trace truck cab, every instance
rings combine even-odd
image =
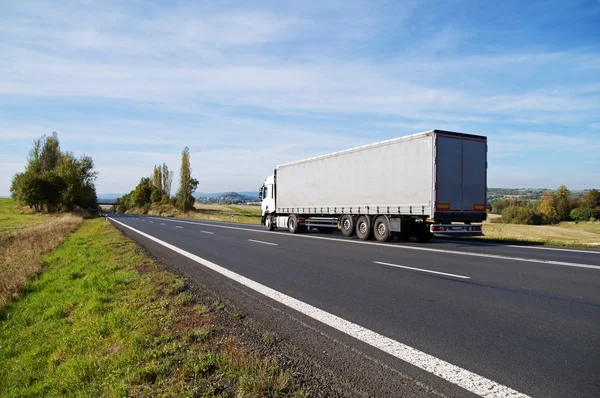
[[[264,182],[260,189],[259,193],[259,197],[261,200],[261,211],[262,221],[264,225],[264,221],[265,215],[275,212],[276,207],[275,190],[275,182],[274,175],[270,175],[272,176],[267,177]]]

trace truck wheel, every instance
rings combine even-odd
[[[356,224],[356,235],[362,240],[370,240],[372,236],[373,232],[371,227],[371,223],[369,217],[363,215],[358,217]]]
[[[266,227],[268,231],[273,231],[274,229],[273,221],[271,215],[266,215],[265,218],[265,227]]]
[[[289,216],[288,221],[288,226],[289,232],[293,234],[297,233],[299,228],[298,229],[297,219],[296,215],[293,214]]]
[[[355,229],[354,220],[352,216],[348,215],[343,215],[340,221],[340,225],[342,234],[347,237],[352,237],[355,233]]]
[[[383,216],[379,216],[375,221],[373,229],[376,240],[380,242],[385,242],[389,240],[391,236],[390,229],[390,225],[387,217]]]

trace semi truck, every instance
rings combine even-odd
[[[339,229],[344,236],[356,236],[362,240],[374,239],[383,242],[395,237],[405,240],[415,237],[419,242],[426,242],[435,235],[454,236],[482,236],[481,222],[486,219],[487,163],[487,137],[440,130],[432,130],[277,166],[272,175],[266,178],[259,192],[262,210],[261,223],[270,231],[279,228],[294,233],[301,233],[310,229],[326,233]]]

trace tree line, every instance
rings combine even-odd
[[[546,191],[538,201],[530,201],[519,199],[503,199],[490,203],[490,212],[496,214],[501,214],[505,223],[538,225],[547,224],[555,224],[562,221],[572,221],[579,222],[600,219],[600,192],[596,189],[592,189],[581,197],[573,196],[566,186],[562,185],[555,191]]]
[[[175,196],[171,198],[171,190],[174,172],[170,170],[165,163],[155,166],[152,174],[148,177],[143,177],[138,184],[131,192],[116,199],[116,213],[124,213],[134,208],[138,208],[146,214],[152,204],[169,204],[185,212],[191,210],[195,201],[193,194],[200,182],[191,176],[192,170],[190,160],[189,148],[186,146],[182,153],[182,157],[180,171],[180,184]]]
[[[35,140],[32,148],[29,153],[24,172],[15,174],[12,179],[10,191],[13,198],[17,200],[21,205],[26,205],[38,212],[45,211],[49,212],[64,211],[70,211],[76,208],[89,209],[97,209],[95,182],[97,175],[92,158],[86,155],[78,158],[72,152],[61,150],[59,141],[56,131],[50,136],[43,136]]]

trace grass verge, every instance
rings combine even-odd
[[[0,307],[19,295],[21,289],[33,275],[39,272],[42,265],[41,260],[41,255],[55,248],[64,240],[66,235],[75,230],[84,221],[81,217],[68,214],[57,217],[53,217],[45,220],[44,224],[31,224],[25,228],[17,228],[0,232]]]
[[[206,397],[305,396],[294,383],[289,371],[281,370],[274,359],[256,357],[231,338],[219,338],[210,308],[197,303],[185,291],[185,281],[165,271],[143,255],[135,244],[103,219],[88,220],[55,251],[44,257],[45,271],[39,278],[26,286],[24,296],[0,309],[0,395],[13,397],[28,396],[195,396]]]

